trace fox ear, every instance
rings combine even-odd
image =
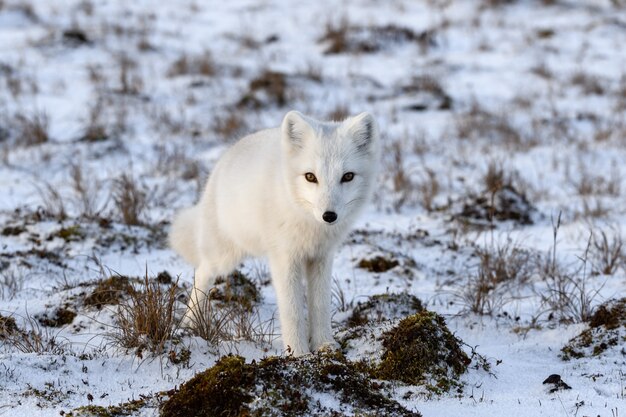
[[[296,111],[291,111],[286,114],[283,120],[281,128],[284,142],[296,148],[300,149],[304,147],[305,137],[313,132],[312,126],[302,114]]]
[[[378,132],[375,120],[371,114],[366,112],[363,112],[356,116],[350,118],[343,122],[347,135],[351,137],[355,142],[357,146],[358,152],[369,153],[378,141]]]

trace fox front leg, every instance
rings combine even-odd
[[[284,347],[295,355],[298,356],[311,352],[309,350],[307,324],[305,314],[305,307],[304,286],[302,280],[302,276],[304,272],[304,268],[303,264],[283,255],[270,256],[270,267],[278,304],[280,321]]]
[[[332,259],[327,256],[309,260],[306,264],[308,290],[307,295],[309,315],[309,325],[310,347],[312,351],[322,348],[337,348],[338,346],[334,339],[331,324],[331,289]]]

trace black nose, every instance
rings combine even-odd
[[[328,212],[324,212],[322,216],[323,220],[328,223],[332,223],[337,219],[337,215],[335,212],[327,211]]]

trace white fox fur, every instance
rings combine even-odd
[[[186,317],[189,321],[218,276],[229,274],[246,256],[266,256],[269,260],[271,275],[277,298],[284,346],[298,356],[327,345],[335,346],[331,325],[331,274],[333,254],[348,232],[353,221],[370,196],[378,159],[379,140],[375,121],[369,113],[363,113],[342,122],[321,122],[292,111],[285,116],[281,128],[264,130],[245,137],[224,153],[213,169],[199,204],[179,212],[173,224],[170,235],[170,244],[184,259],[196,267],[195,280]],[[305,289],[307,293],[308,323],[306,318]]]

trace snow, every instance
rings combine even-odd
[[[164,245],[163,237],[176,210],[193,203],[215,161],[233,140],[245,133],[279,125],[284,114],[293,108],[323,119],[336,110],[373,112],[381,128],[384,150],[376,197],[334,259],[335,291],[343,293],[347,312],[335,301],[335,326],[338,331],[354,305],[372,295],[408,291],[445,318],[451,331],[491,361],[493,375],[471,369],[463,378],[465,392],[437,397],[402,396],[412,388],[398,385],[393,392],[396,400],[426,416],[579,415],[617,416],[624,411],[626,365],[619,346],[597,357],[562,361],[559,350],[588,325],[552,319],[542,298],[547,285],[534,275],[528,285],[506,289],[500,309],[490,316],[471,313],[461,296],[479,264],[474,250],[512,242],[542,257],[553,250],[553,220],[563,213],[557,240],[557,261],[568,270],[579,270],[591,231],[623,236],[626,219],[624,204],[626,145],[626,51],[623,47],[626,25],[622,6],[609,0],[511,1],[321,1],[293,4],[285,0],[206,2],[187,0],[159,4],[150,1],[0,0],[0,232],[7,226],[25,226],[23,234],[0,234],[0,315],[14,317],[21,328],[32,328],[38,315],[51,311],[110,273],[136,277],[167,271],[189,289],[194,271]],[[182,336],[191,351],[190,367],[116,347],[107,335],[114,331],[113,306],[99,310],[77,306],[78,314],[71,326],[40,329],[64,342],[64,354],[21,352],[0,341],[0,416],[55,416],[86,404],[109,406],[172,389],[213,364],[225,352],[239,353],[249,360],[283,352],[280,336],[263,346],[241,341],[211,347],[197,337]],[[538,212],[533,226],[502,222],[493,230],[472,228],[452,219],[464,197],[482,191],[488,166],[496,163],[526,192]],[[324,54],[328,44],[319,42],[328,25],[340,25],[342,19],[361,28],[391,25],[432,32],[433,43],[391,42],[378,52]],[[289,86],[287,106],[268,104],[255,109],[237,107],[253,79],[267,69],[286,73]],[[114,202],[115,183],[122,173],[131,174],[148,198],[141,216],[145,226],[125,226]],[[591,273],[597,260],[590,257],[584,279],[591,306],[626,295],[626,264],[609,275]],[[261,318],[276,316],[276,301],[264,260],[249,260],[242,267],[262,291]],[[472,115],[474,105],[505,122],[522,138],[518,144],[501,130],[463,132],[461,120]],[[49,121],[47,143],[23,147],[19,119],[45,114]],[[407,273],[398,268],[379,274],[357,268],[358,261],[373,254],[390,254],[402,261],[412,260]],[[172,63],[181,56],[198,57],[208,51],[214,74],[169,74]],[[439,109],[432,91],[416,94],[404,89],[421,76],[433,77],[452,99],[451,109]],[[114,221],[108,228],[82,216],[86,206],[71,174],[72,166],[79,166],[99,217]],[[101,142],[81,141],[90,118],[105,126],[108,137]],[[541,381],[556,372],[573,388],[551,394]],[[73,242],[49,237],[62,228],[78,225],[85,237]],[[430,169],[438,182],[431,212],[422,200]],[[61,194],[68,219],[60,220],[36,214],[57,208],[52,192]],[[68,29],[83,30],[89,42],[74,44],[62,35]],[[407,177],[409,191],[393,187],[400,163]],[[242,124],[232,131],[216,129],[231,114]],[[328,408],[338,408],[337,399],[315,393]],[[59,255],[58,261],[35,254],[34,249]],[[393,145],[401,147],[402,163],[394,160]],[[416,103],[427,106],[423,111],[407,110]],[[158,415],[157,409],[145,409],[141,415]],[[592,188],[581,191],[586,180]]]

